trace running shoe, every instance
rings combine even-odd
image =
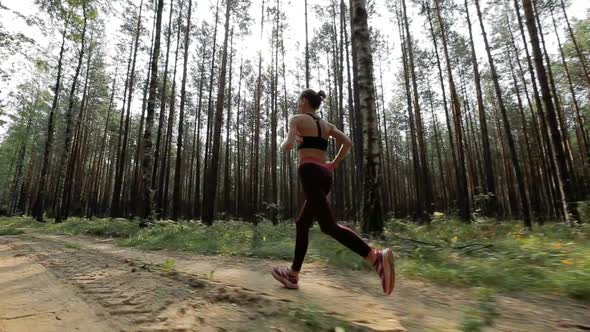
[[[383,290],[385,294],[390,295],[393,291],[395,284],[395,270],[393,258],[393,251],[389,248],[379,250],[375,250],[376,258],[374,265],[374,269],[378,274],[381,280]]]
[[[298,287],[298,278],[294,277],[290,272],[291,271],[287,268],[281,267],[276,267],[272,269],[272,274],[274,278],[283,284],[286,288],[291,289],[297,289]]]

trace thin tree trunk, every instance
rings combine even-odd
[[[508,143],[513,170],[516,178],[520,201],[522,215],[524,224],[528,229],[532,229],[530,209],[528,195],[525,185],[525,181],[521,169],[510,125],[499,82],[495,66],[487,36],[480,7],[479,0],[475,0],[475,3],[486,50],[496,97],[503,121],[504,129]]]
[[[207,119],[207,132],[205,142],[204,169],[204,174],[207,174],[209,165],[210,146],[212,139],[211,140],[213,121],[212,123],[213,115],[213,89],[214,81],[215,61],[217,49],[217,36],[218,22],[219,0],[216,1],[215,22],[213,38],[213,45],[211,65],[210,78],[208,94]],[[205,192],[207,188],[203,188],[203,192]],[[205,180],[203,184],[205,185]]]
[[[588,67],[586,63],[585,56],[583,55],[576,38],[570,23],[567,13],[564,1],[560,0],[561,7],[563,12],[570,36],[579,59],[582,67],[585,79],[590,87],[590,75]]]
[[[126,105],[126,112],[122,143],[120,153],[117,159],[117,168],[114,191],[114,205],[112,213],[112,216],[117,217],[122,217],[121,208],[120,210],[123,193],[125,193],[124,184],[127,155],[129,137],[130,115],[131,111],[130,111],[134,88],[135,80],[135,71],[141,26],[143,4],[143,0],[142,0],[139,7],[137,24],[134,39],[133,55],[128,82]]]
[[[222,59],[219,82],[218,88],[214,127],[212,153],[211,160],[211,164],[206,175],[207,189],[204,193],[203,202],[203,210],[202,221],[208,225],[213,225],[217,188],[218,167],[220,151],[221,129],[224,103],[225,91],[226,72],[228,52],[227,51],[228,47],[229,25],[232,0],[226,0],[225,36],[224,39]]]
[[[57,190],[55,209],[55,222],[60,224],[63,220],[63,215],[64,211],[62,210],[63,200],[65,195],[64,190],[66,173],[67,167],[71,153],[72,130],[74,98],[77,87],[79,74],[82,66],[85,49],[85,44],[87,25],[87,11],[85,2],[82,6],[83,10],[83,23],[81,39],[81,46],[78,58],[78,63],[75,72],[69,96],[69,104],[66,113],[66,123],[64,143],[63,151],[60,160]]]
[[[182,214],[182,196],[181,198],[182,184],[181,179],[183,179],[182,155],[184,130],[184,111],[186,100],[186,84],[188,61],[188,52],[190,41],[191,22],[192,4],[192,0],[189,0],[187,24],[185,28],[184,45],[183,73],[181,87],[181,97],[179,115],[179,121],[177,142],[176,163],[174,183],[173,204],[172,219],[177,220]]]
[[[166,100],[168,84],[168,71],[172,30],[173,14],[173,0],[171,0],[170,3],[169,23],[168,23],[166,47],[166,59],[164,63],[163,82],[159,97],[160,97],[160,111],[158,124],[158,128],[156,136],[156,141],[154,161],[154,165],[152,175],[152,179],[162,179],[162,174],[165,163],[160,161],[160,155],[161,145],[164,145],[164,149],[166,146],[167,140],[162,144],[162,137],[164,133],[165,120]],[[156,206],[156,213],[161,216],[161,208],[162,210],[161,202],[163,190],[162,181],[158,180],[154,187],[157,193]],[[166,133],[166,139],[168,136],[167,131]],[[164,155],[166,155],[166,151],[164,151]]]
[[[429,222],[431,213],[433,212],[432,205],[432,185],[428,166],[426,145],[424,139],[424,131],[418,92],[418,88],[414,62],[414,55],[412,39],[410,32],[406,9],[406,4],[405,0],[402,0],[404,26],[406,33],[407,52],[409,64],[410,76],[411,77],[414,102],[416,132],[418,147],[418,158],[419,162],[420,176],[417,180],[421,181],[420,188],[422,191],[423,203],[422,208],[425,210],[417,211],[417,219]]]
[[[453,165],[453,167],[456,171],[458,168],[457,157],[453,135],[451,124],[451,119],[449,111],[447,98],[447,94],[444,82],[443,72],[438,49],[439,49],[436,35],[434,29],[432,15],[430,7],[428,2],[425,2],[426,8],[426,12],[428,19],[430,31],[433,40],[434,48],[436,59],[439,80],[440,82],[443,100],[443,107],[445,111],[445,115],[447,130]],[[450,178],[449,185],[449,192],[453,192],[451,183],[453,182]],[[459,179],[457,176],[456,180],[457,190],[459,190]]]
[[[172,82],[168,120],[167,136],[166,138],[164,155],[162,161],[162,168],[160,177],[161,185],[161,190],[159,193],[159,198],[161,210],[160,214],[162,218],[167,218],[169,214],[168,212],[170,207],[169,200],[170,171],[171,165],[171,156],[173,135],[174,119],[176,108],[176,79],[178,63],[178,52],[180,48],[180,37],[182,17],[182,2],[180,2],[177,24],[176,46],[174,64],[173,69]]]
[[[225,211],[229,214],[231,183],[231,176],[230,172],[231,168],[230,152],[231,148],[230,140],[231,122],[232,96],[232,90],[233,56],[233,26],[230,33],[230,49],[229,56],[230,56],[229,67],[228,98],[227,119],[226,123],[225,152],[225,162],[223,190],[223,206]]]
[[[144,150],[144,155],[142,164],[143,172],[143,181],[144,193],[143,198],[144,204],[142,214],[143,219],[141,225],[145,226],[153,221],[154,217],[153,213],[154,201],[154,189],[152,183],[153,151],[152,150],[152,133],[154,122],[154,113],[157,90],[158,70],[158,66],[160,51],[161,26],[162,20],[163,0],[158,0],[156,20],[156,29],[155,40],[152,59],[152,64],[147,112],[143,146]]]
[[[578,146],[579,146],[583,170],[586,180],[590,179],[590,147],[583,117],[582,117],[579,104],[571,78],[569,69],[557,28],[557,24],[553,13],[553,9],[551,9],[552,20],[557,40],[563,67],[564,67],[564,72],[568,83],[568,87],[572,98],[572,102],[574,106],[575,113],[580,135],[578,135]]]
[[[549,84],[547,78],[547,74],[543,62],[543,58],[540,46],[533,8],[531,0],[522,0],[531,43],[533,50],[534,60],[537,73],[541,87],[542,97],[545,107],[548,125],[551,132],[550,140],[554,151],[554,163],[556,166],[556,176],[558,184],[558,189],[561,195],[561,203],[564,213],[565,222],[572,226],[575,222],[569,214],[575,215],[575,204],[568,204],[571,193],[571,185],[564,154],[561,137],[558,126],[556,113],[552,102]]]
[[[485,189],[484,193],[488,196],[487,204],[487,213],[491,215],[495,215],[497,207],[496,208],[497,201],[493,166],[487,125],[486,112],[484,107],[479,68],[475,49],[471,22],[467,0],[465,0],[465,4],[467,21],[470,38],[470,44],[472,60],[474,71],[475,89],[476,87],[477,101],[480,127],[483,149],[483,161],[485,173]]]
[[[467,176],[465,166],[465,153],[463,139],[463,132],[461,124],[461,107],[455,85],[451,65],[447,44],[444,24],[441,15],[439,0],[435,0],[435,5],[441,32],[444,53],[446,58],[449,84],[453,109],[456,144],[456,148],[458,152],[458,157],[457,161],[458,165],[456,172],[458,189],[458,194],[457,198],[459,205],[459,214],[461,219],[466,222],[470,222],[471,220],[470,203],[467,185]]]

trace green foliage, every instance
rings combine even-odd
[[[573,228],[562,224],[551,224],[536,228],[530,233],[517,222],[505,223],[482,219],[471,226],[443,217],[434,220],[431,226],[420,226],[402,221],[394,221],[388,225],[385,244],[393,244],[399,258],[398,269],[401,275],[454,285],[490,287],[504,292],[537,291],[561,294],[580,299],[589,300],[588,292],[590,288],[590,227]]]
[[[46,232],[67,234],[72,235],[81,234],[101,236],[112,237],[127,237],[136,233],[139,229],[138,224],[130,221],[118,219],[113,220],[109,219],[104,219],[88,220],[84,219],[70,218],[65,222],[58,224],[48,224],[45,230]]]
[[[78,243],[71,243],[69,242],[65,244],[66,249],[67,248],[74,249],[81,249],[81,245]]]
[[[48,62],[43,59],[39,58],[35,60],[35,68],[41,73],[46,73],[48,69]]]
[[[36,222],[30,218],[26,217],[13,217],[9,218],[5,217],[0,217],[0,230],[8,229],[11,228],[15,228],[21,230],[30,229],[32,230],[43,227],[43,224]]]
[[[323,313],[319,310],[315,308],[308,306],[309,307],[297,308],[289,312],[290,317],[294,320],[298,322],[304,322],[309,328],[313,330],[317,330],[321,329],[322,325],[322,317]]]
[[[97,19],[98,15],[98,11],[95,9],[90,9],[87,13],[87,18],[89,21],[93,21]]]
[[[584,224],[580,227],[574,228],[561,224],[549,224],[537,227],[530,233],[518,221],[501,223],[491,219],[480,219],[469,225],[436,213],[432,225],[419,225],[403,220],[393,220],[386,225],[385,239],[372,242],[378,247],[393,247],[396,257],[396,265],[399,275],[444,284],[469,287],[485,287],[500,292],[537,292],[558,294],[586,301],[590,300],[590,225]],[[140,230],[138,223],[120,219],[79,220],[72,218],[63,224],[39,224],[27,218],[0,218],[0,230],[10,228],[22,230],[27,229],[44,232],[74,234],[85,234],[120,237],[122,245],[152,250],[171,249],[211,255],[243,256],[291,260],[294,247],[295,229],[292,223],[281,223],[275,226],[266,221],[257,225],[234,221],[218,222],[211,226],[195,223],[158,222],[152,227]],[[358,270],[371,268],[361,258],[334,240],[321,233],[317,226],[311,229],[311,241],[306,260],[326,263],[338,267]],[[465,325],[476,324],[468,316]],[[485,311],[481,305],[478,310]]]
[[[23,234],[24,232],[23,230],[11,227],[6,227],[8,228],[0,228],[0,236],[13,235]]]
[[[464,332],[482,332],[484,327],[494,326],[494,319],[499,316],[496,309],[496,301],[494,291],[486,288],[477,289],[476,296],[476,302],[475,306],[464,308],[464,316],[461,322],[460,330]]]
[[[175,267],[176,263],[177,262],[173,259],[167,259],[166,261],[161,264],[160,265],[160,266],[164,271],[169,272],[173,271]]]
[[[582,223],[586,224],[590,224],[590,201],[581,201],[583,202],[578,202],[578,212],[580,220],[578,220]]]

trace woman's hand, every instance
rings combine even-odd
[[[338,166],[338,163],[331,161],[333,162],[328,162],[326,163],[326,167],[331,171],[333,172]]]

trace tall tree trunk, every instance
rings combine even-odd
[[[547,73],[552,96],[554,101],[555,112],[557,116],[558,125],[560,130],[563,148],[566,159],[566,168],[567,166],[566,174],[569,174],[571,186],[571,199],[577,199],[577,183],[576,174],[573,165],[573,156],[571,152],[571,146],[567,129],[563,116],[564,111],[561,102],[561,97],[557,89],[551,64],[551,60],[547,51],[546,46],[543,28],[540,18],[540,14],[535,3],[533,3],[533,8],[535,15],[540,40],[543,54],[547,67]]]
[[[309,90],[310,82],[310,75],[309,56],[309,52],[308,31],[308,7],[307,0],[304,0],[305,12],[305,74],[306,84],[305,88]]]
[[[80,186],[74,186],[74,188],[80,188],[77,190],[72,190],[74,183],[78,179],[79,181],[83,174],[79,171],[84,168],[83,162],[79,160],[81,155],[83,156],[82,150],[86,149],[87,145],[83,144],[83,136],[88,136],[89,133],[85,130],[88,116],[87,113],[88,105],[90,97],[88,96],[90,75],[93,46],[92,47],[93,42],[90,38],[86,67],[86,72],[82,99],[80,104],[79,111],[76,117],[75,124],[75,131],[74,140],[72,145],[72,149],[66,169],[66,174],[79,175],[81,176],[68,176],[64,177],[65,184],[62,199],[62,209],[63,213],[62,218],[66,220],[69,216],[72,202],[72,196],[74,196],[74,191],[84,191]]]
[[[230,172],[231,168],[231,161],[230,156],[231,146],[230,141],[231,121],[232,117],[231,113],[232,105],[232,84],[233,62],[233,26],[230,33],[230,49],[229,54],[230,58],[229,63],[228,95],[227,98],[228,102],[227,113],[225,145],[225,155],[223,191],[222,200],[224,209],[227,214],[232,210],[229,208],[230,204],[231,176]]]
[[[213,87],[214,83],[215,71],[215,62],[217,50],[217,36],[218,24],[219,14],[218,16],[219,8],[219,0],[216,1],[215,21],[213,39],[213,45],[211,65],[209,86],[208,95],[207,118],[207,132],[205,142],[204,169],[204,174],[207,174],[209,165],[209,158],[211,146],[212,138],[211,140],[213,121]],[[203,188],[204,193],[206,188]],[[206,182],[204,181],[203,186]]]
[[[550,139],[554,153],[554,163],[556,166],[556,176],[558,184],[558,189],[561,194],[561,203],[564,213],[565,222],[572,225],[575,223],[570,214],[575,215],[575,204],[569,204],[569,199],[572,193],[570,178],[568,173],[565,159],[566,157],[563,149],[561,135],[557,121],[556,113],[551,98],[550,89],[543,61],[543,57],[539,43],[538,32],[535,22],[535,16],[531,0],[522,0],[528,30],[533,51],[534,60],[537,74],[541,88],[542,97],[545,107],[548,126],[551,132]]]
[[[252,147],[254,160],[251,166],[251,183],[252,187],[251,198],[251,205],[249,211],[249,217],[253,215],[254,211],[258,211],[259,205],[259,153],[260,131],[261,96],[262,94],[262,53],[260,49],[258,52],[258,72],[255,96],[255,108],[254,115],[255,119],[254,124],[254,138]],[[261,40],[263,37],[263,33],[265,13],[264,8],[265,1],[263,0],[261,10],[261,28],[260,32]]]
[[[475,0],[475,3],[486,50],[496,97],[503,121],[504,129],[508,144],[509,147],[512,167],[516,178],[520,201],[522,215],[524,224],[527,228],[532,229],[530,210],[528,195],[525,185],[525,180],[522,173],[512,132],[510,123],[507,115],[507,111],[505,106],[499,81],[487,36],[480,7],[479,0]]]
[[[179,113],[179,121],[177,143],[176,162],[174,186],[172,219],[177,220],[182,214],[182,196],[181,198],[183,173],[182,161],[184,128],[184,111],[186,100],[186,84],[188,61],[188,52],[190,41],[191,22],[192,4],[192,0],[189,0],[188,12],[188,16],[185,30],[184,43],[184,48],[183,71],[181,87],[181,97]]]
[[[44,222],[45,204],[45,198],[51,151],[53,146],[54,134],[54,121],[55,113],[57,110],[59,96],[61,89],[61,82],[63,59],[65,48],[65,41],[71,15],[69,12],[65,20],[63,33],[62,34],[62,43],[57,67],[58,69],[55,87],[54,88],[54,95],[52,104],[48,119],[47,134],[42,163],[40,178],[35,202],[32,209],[32,214],[36,221],[40,222]]]
[[[568,83],[568,88],[571,95],[576,117],[576,121],[579,129],[578,142],[582,163],[583,171],[587,181],[590,179],[590,146],[584,122],[584,118],[582,117],[579,102],[575,92],[574,86],[572,82],[569,69],[557,28],[557,24],[553,13],[553,9],[551,9],[551,13],[554,29],[558,43],[562,64],[564,68],[564,72]]]
[[[165,163],[160,161],[160,154],[161,146],[163,144],[165,152],[162,156],[166,155],[167,140],[162,143],[162,136],[164,135],[165,127],[166,100],[168,83],[168,71],[172,30],[173,16],[173,5],[174,1],[170,0],[170,9],[169,20],[167,32],[166,51],[166,59],[164,63],[163,82],[159,97],[160,97],[160,111],[158,124],[158,128],[156,136],[156,142],[154,160],[154,165],[152,175],[152,179],[163,179],[162,175],[164,171],[164,167]],[[157,194],[156,205],[156,213],[161,216],[161,211],[162,207],[161,203],[163,190],[163,181],[159,180],[153,185]],[[166,131],[166,138],[168,137],[168,133]],[[148,82],[149,80],[149,74],[148,76]],[[172,121],[169,118],[168,121]]]
[[[137,54],[139,43],[139,39],[141,27],[141,21],[143,5],[143,1],[141,1],[138,12],[138,19],[134,39],[133,53],[126,93],[128,94],[126,99],[127,105],[123,107],[124,113],[126,111],[122,142],[120,152],[117,159],[117,170],[115,180],[112,215],[114,217],[120,217],[123,215],[121,211],[122,196],[125,191],[124,187],[125,171],[127,156],[130,120],[130,111],[134,88],[135,78],[135,69],[137,58]]]
[[[424,212],[424,194],[420,162],[420,157],[418,151],[416,132],[416,127],[412,99],[412,93],[410,85],[410,76],[411,76],[409,63],[407,34],[403,33],[400,33],[402,49],[403,65],[404,79],[406,100],[408,111],[409,128],[410,134],[409,138],[412,142],[408,145],[411,149],[413,165],[414,183],[416,190],[416,196],[414,197],[415,205],[415,210],[412,217],[419,220],[423,219],[422,215]],[[404,14],[398,11],[399,31],[404,31],[405,20],[402,24],[403,16]]]
[[[194,216],[200,216],[201,210],[201,152],[202,143],[200,139],[201,135],[202,115],[201,117],[202,108],[203,86],[205,78],[205,63],[206,45],[207,44],[203,43],[202,50],[202,60],[200,68],[199,90],[197,118],[198,118],[197,130],[199,139],[197,141],[196,158],[195,191],[195,199],[193,203],[194,209]]]
[[[24,213],[21,209],[19,212],[19,207],[21,206],[20,201],[22,198],[23,185],[24,181],[23,176],[23,172],[25,161],[26,151],[29,140],[30,131],[32,123],[32,111],[35,111],[38,105],[39,95],[37,94],[33,103],[32,108],[29,112],[29,114],[25,131],[25,137],[22,142],[18,153],[18,157],[16,162],[16,166],[13,189],[12,190],[12,194],[8,211],[8,215],[11,216],[16,215]]]
[[[538,195],[539,191],[537,186],[531,186],[530,184],[535,182],[538,177],[536,171],[534,159],[532,155],[527,123],[527,120],[525,116],[523,104],[518,83],[513,64],[513,59],[511,55],[510,46],[507,45],[506,53],[508,62],[517,100],[518,107],[521,119],[522,127],[522,133],[525,142],[523,150],[525,149],[527,158],[523,158],[524,162],[527,166],[529,174],[524,177],[526,187],[530,189],[529,199],[532,204],[530,204],[531,208],[531,218],[534,218],[535,212],[538,212],[538,201],[539,203]]]
[[[95,177],[95,181],[92,192],[92,202],[90,205],[91,209],[87,217],[90,218],[97,214],[98,206],[100,203],[100,197],[99,192],[102,166],[105,161],[105,151],[107,143],[107,134],[110,122],[113,107],[114,103],[114,98],[116,90],[116,84],[118,75],[118,71],[119,67],[116,65],[111,91],[111,95],[104,128],[101,140],[101,145],[99,151],[98,165],[96,166]]]
[[[142,165],[143,171],[144,189],[143,202],[144,202],[142,214],[143,219],[141,225],[145,226],[153,221],[154,217],[153,213],[154,201],[154,189],[152,183],[153,151],[152,148],[152,133],[154,122],[154,115],[157,90],[158,70],[158,66],[160,51],[161,27],[162,20],[163,0],[158,0],[156,19],[156,27],[155,40],[152,58],[152,64],[149,93],[143,148],[144,148],[144,153]]]
[[[430,31],[433,41],[438,73],[439,80],[441,87],[443,102],[443,107],[445,112],[445,116],[448,136],[454,170],[458,170],[457,155],[453,135],[451,123],[451,119],[449,111],[447,98],[447,94],[444,82],[443,72],[439,53],[438,48],[439,50],[437,39],[434,28],[431,10],[429,4],[429,2],[425,2],[426,8],[426,12],[428,19]],[[449,179],[449,192],[453,192],[452,187],[452,179]],[[459,190],[459,179],[458,177],[455,179],[457,187],[457,190]]]
[[[358,59],[357,63],[359,94],[360,100],[359,109],[363,111],[363,130],[364,134],[363,147],[365,157],[364,162],[364,179],[362,217],[363,233],[379,234],[383,233],[383,219],[380,192],[381,162],[380,158],[381,154],[378,138],[378,129],[376,119],[375,95],[373,77],[373,63],[368,24],[368,14],[363,0],[350,0],[352,14],[351,19],[353,48],[356,52]]]
[[[65,180],[67,167],[71,153],[71,149],[72,131],[74,99],[77,87],[79,74],[82,66],[85,51],[85,47],[87,24],[87,12],[86,3],[83,3],[82,7],[83,11],[83,23],[81,39],[81,46],[78,58],[78,62],[73,79],[69,97],[69,103],[66,112],[66,125],[63,151],[60,160],[57,190],[55,216],[55,222],[58,223],[62,222],[63,216],[62,207],[63,203]]]
[[[355,44],[354,38],[357,37],[352,32],[354,28],[353,19],[353,9],[351,0],[349,0],[350,4],[350,24],[351,34],[350,38],[351,46],[352,70],[352,74],[353,89],[352,89],[354,108],[349,111],[354,113],[354,123],[352,139],[353,143],[353,147],[352,150],[356,161],[357,173],[356,173],[359,180],[363,178],[365,173],[363,169],[364,165],[364,158],[363,154],[364,138],[363,130],[364,126],[363,122],[364,120],[363,115],[360,108],[359,77],[358,69],[359,67],[357,51],[354,46]],[[360,203],[358,207],[359,208],[363,205]],[[361,213],[356,215],[361,216]]]
[[[178,53],[180,49],[181,28],[182,20],[183,2],[180,2],[179,13],[177,20],[177,25],[176,46],[173,70],[172,78],[172,82],[168,120],[167,133],[164,155],[162,161],[162,168],[160,177],[161,185],[161,190],[158,198],[160,202],[161,211],[160,214],[162,218],[168,218],[170,205],[169,200],[170,173],[171,165],[172,146],[173,134],[174,120],[176,109],[176,79],[178,64]]]
[[[418,89],[414,61],[414,54],[412,41],[412,37],[410,33],[405,0],[402,0],[404,26],[406,33],[407,52],[409,63],[410,76],[412,81],[413,94],[414,100],[415,119],[417,140],[419,150],[418,155],[419,159],[420,177],[419,181],[421,181],[420,190],[422,190],[423,203],[422,207],[425,209],[418,212],[417,219],[429,222],[430,218],[429,215],[433,212],[432,205],[432,185],[428,166],[426,145],[424,139],[423,123],[419,101]]]
[[[218,167],[220,151],[221,129],[225,94],[226,66],[227,68],[229,25],[232,0],[226,0],[225,35],[224,39],[222,59],[219,82],[218,88],[213,137],[211,164],[208,168],[208,172],[206,175],[207,190],[204,192],[202,221],[208,225],[212,225],[214,219],[217,187]]]
[[[483,159],[485,178],[485,189],[484,193],[488,196],[487,207],[487,213],[491,215],[496,215],[497,203],[496,190],[491,152],[487,125],[486,112],[484,106],[480,75],[477,57],[475,50],[471,21],[469,13],[469,8],[467,0],[465,0],[465,4],[467,21],[470,38],[470,42],[471,54],[474,71],[474,76],[477,100],[480,128],[483,148]]]
[[[514,5],[520,32],[523,42],[528,69],[531,79],[531,83],[537,112],[537,116],[532,117],[535,124],[538,117],[539,122],[538,135],[543,141],[539,140],[540,154],[546,153],[543,157],[539,156],[545,169],[546,181],[550,194],[555,191],[554,188],[559,187],[557,184],[556,167],[554,153],[551,145],[545,112],[543,108],[543,102],[540,95],[534,67],[529,51],[526,34],[522,17],[520,11],[520,0],[514,0]],[[551,199],[550,202],[554,202],[554,207],[556,211],[560,211],[563,216],[563,206],[560,202],[563,200],[560,198],[558,199]],[[518,52],[518,49],[513,41],[515,52]],[[554,194],[561,196],[560,191]]]
[[[586,59],[580,48],[570,23],[567,13],[565,5],[564,0],[560,0],[560,3],[571,39],[574,45],[575,50],[578,57],[580,61],[583,71],[585,79],[590,88],[590,75],[588,67],[586,63]]]
[[[463,139],[463,132],[461,122],[461,107],[454,81],[450,58],[447,45],[445,29],[441,14],[439,0],[434,0],[440,29],[444,52],[447,64],[447,68],[450,92],[453,109],[456,144],[456,148],[458,153],[458,166],[456,170],[458,190],[457,200],[459,204],[459,213],[460,217],[463,221],[468,222],[471,220],[469,195],[467,185],[467,175],[465,167],[465,153]]]

